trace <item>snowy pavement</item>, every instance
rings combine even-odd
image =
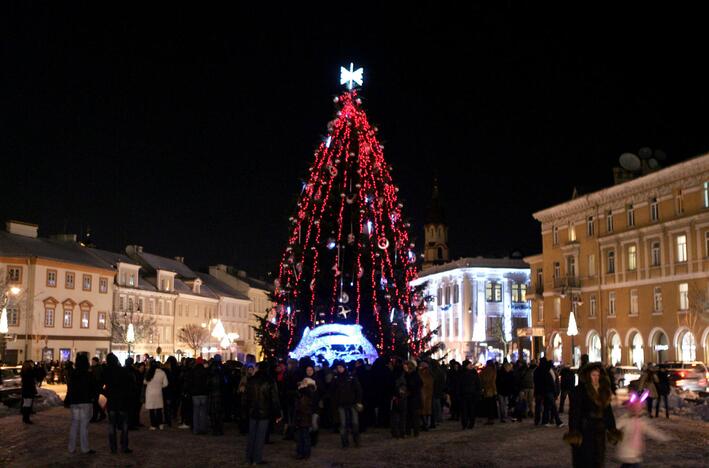
[[[474,430],[461,431],[457,422],[447,421],[440,427],[414,438],[393,441],[385,429],[369,429],[362,435],[362,448],[340,449],[338,435],[328,432],[323,434],[308,463],[295,461],[295,443],[274,438],[274,443],[266,446],[265,457],[269,464],[281,467],[300,466],[325,467],[546,467],[570,466],[570,449],[562,441],[562,435],[568,428],[535,428],[529,418],[521,423],[509,423],[486,426],[480,418]],[[112,455],[107,446],[107,423],[90,424],[91,447],[99,453],[92,455],[72,455],[67,452],[68,429],[70,422],[69,411],[61,407],[44,410],[33,416],[34,425],[24,426],[17,414],[0,419],[0,467],[47,466],[60,467],[81,466],[220,467],[243,463],[246,438],[238,433],[234,424],[225,423],[225,435],[221,437],[193,435],[187,431],[171,428],[161,431],[142,430],[130,433],[130,445],[135,453]],[[674,440],[664,443],[649,443],[644,467],[689,467],[706,466],[709,459],[709,423],[676,416],[668,420],[661,418],[652,420],[657,427],[671,435]],[[619,466],[612,458],[614,449],[609,447],[607,467]],[[147,414],[143,414],[142,422],[147,421]],[[623,410],[616,408],[616,416]]]

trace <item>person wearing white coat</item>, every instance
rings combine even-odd
[[[168,387],[168,380],[164,371],[158,367],[158,361],[152,360],[144,381],[146,387],[145,396],[145,408],[149,410],[150,418],[150,430],[155,430],[159,427],[160,431],[164,429],[162,410],[164,405],[163,398],[163,388]]]
[[[622,432],[623,436],[617,447],[617,459],[622,463],[621,468],[638,468],[643,461],[643,456],[645,452],[645,438],[648,437],[661,442],[671,440],[671,438],[654,427],[650,421],[642,417],[643,407],[643,403],[649,396],[649,391],[645,390],[642,395],[638,395],[630,391],[630,397],[627,403],[628,409],[627,413],[619,418],[616,423],[616,427]]]

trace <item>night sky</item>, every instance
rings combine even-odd
[[[169,2],[151,11],[143,3],[114,3],[114,10],[67,3],[3,2],[0,12],[0,147],[3,188],[0,217],[38,223],[41,235],[91,230],[93,242],[100,248],[122,251],[126,244],[142,244],[147,252],[183,257],[193,269],[226,262],[260,276],[274,268],[283,248],[296,197],[334,110],[332,99],[340,91],[338,69],[352,61],[366,70],[362,95],[370,119],[377,127],[419,246],[423,244],[422,223],[436,173],[448,218],[451,256],[529,254],[540,252],[539,226],[531,212],[568,200],[575,185],[583,192],[609,186],[620,154],[644,146],[663,149],[671,164],[709,151],[706,32],[699,12],[655,10],[640,3],[621,12],[616,4],[593,4],[595,11],[566,11],[563,3],[541,10],[530,3],[495,2],[444,8],[439,2],[381,10],[374,4],[350,1],[303,10],[303,1],[286,9],[276,4],[222,10],[195,3],[201,10],[181,10]]]

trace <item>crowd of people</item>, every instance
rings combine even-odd
[[[564,412],[566,400],[570,402],[569,431],[564,438],[572,445],[575,466],[593,466],[604,457],[606,434],[616,431],[610,400],[615,388],[612,369],[589,363],[585,354],[578,372],[567,367],[555,368],[552,362],[542,358],[529,364],[521,360],[514,363],[489,361],[482,368],[469,361],[408,360],[397,358],[379,358],[371,365],[363,360],[315,364],[311,359],[253,362],[223,361],[218,353],[209,360],[186,358],[178,362],[172,355],[163,363],[146,355],[140,363],[128,358],[122,366],[115,354],[109,354],[104,363],[80,353],[75,362],[66,364],[62,373],[69,386],[64,404],[72,410],[68,451],[75,452],[78,437],[82,453],[95,453],[89,446],[88,423],[108,419],[110,452],[130,452],[128,432],[144,426],[140,412],[147,409],[149,430],[160,430],[171,426],[201,434],[224,435],[224,422],[234,423],[246,438],[246,461],[251,464],[263,463],[264,444],[275,435],[295,442],[296,459],[308,459],[322,429],[339,432],[341,447],[360,446],[360,434],[372,426],[389,428],[392,438],[416,437],[441,425],[447,407],[448,419],[458,421],[462,430],[474,429],[477,419],[484,419],[485,425],[532,420],[535,426],[564,427],[559,414]],[[649,408],[664,387],[659,376],[647,368],[639,384]],[[23,397],[30,400],[34,397],[39,374],[30,360],[22,369]],[[26,408],[23,400],[23,420],[30,424],[31,404]],[[596,460],[589,465],[582,460]]]

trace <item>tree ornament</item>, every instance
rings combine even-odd
[[[316,281],[315,278],[313,278],[310,283],[310,290],[313,291],[315,290]]]
[[[345,198],[346,196],[347,195],[343,192],[340,193],[341,198]]]
[[[333,271],[334,269],[334,276],[336,277],[340,276],[341,272],[339,269],[338,265],[334,265],[332,268]]]
[[[345,304],[349,302],[349,297],[347,293],[343,291],[340,295],[339,302]]]
[[[350,308],[342,305],[340,305],[338,315],[339,315],[346,319],[348,315],[348,314],[351,310]]]
[[[389,246],[389,242],[387,238],[383,236],[378,239],[378,247],[383,250],[387,249]]]
[[[361,279],[364,273],[364,268],[360,266],[358,270],[358,271],[357,277]]]
[[[346,199],[347,204],[351,204],[350,205],[354,202],[356,198],[356,194],[352,194],[351,196],[347,196]]]
[[[354,244],[355,240],[356,239],[354,234],[353,233],[349,233],[347,237],[347,243],[350,245]]]
[[[332,177],[333,177],[337,176],[338,172],[338,171],[336,167],[332,165],[328,165],[327,167],[328,171]]]
[[[298,273],[301,273],[302,271],[302,262],[298,262],[297,264],[296,262],[295,268]]]
[[[339,97],[335,96],[337,97],[334,97],[333,101],[334,103],[338,103],[339,101]]]

